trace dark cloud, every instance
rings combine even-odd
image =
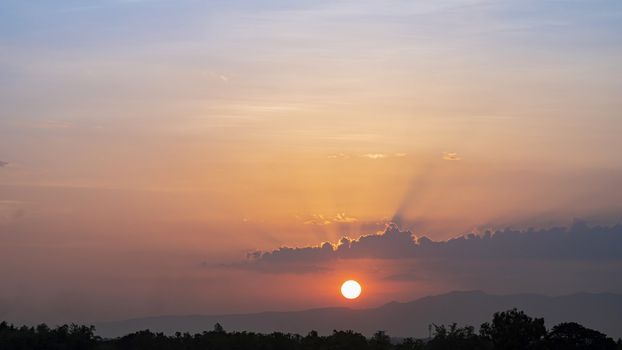
[[[606,227],[590,227],[582,222],[577,222],[568,228],[560,227],[547,229],[519,231],[507,229],[481,234],[469,234],[445,241],[434,241],[424,236],[417,237],[409,231],[401,231],[396,224],[388,224],[383,233],[363,236],[356,239],[344,237],[336,244],[326,242],[318,246],[304,247],[283,247],[269,252],[257,252],[250,254],[248,263],[266,266],[288,265],[295,263],[320,264],[339,259],[382,259],[386,260],[409,259],[419,260],[442,259],[454,261],[464,260],[495,261],[514,259],[535,259],[543,261],[573,260],[578,261],[622,261],[622,225]]]
[[[0,167],[4,167],[8,165],[9,164],[8,162],[0,161]]]
[[[418,288],[432,290],[465,289],[478,289],[502,293],[513,292],[532,292],[553,294],[584,291],[605,291],[622,292],[622,279],[618,278],[622,267],[622,225],[591,227],[582,222],[576,222],[569,227],[559,227],[547,229],[513,230],[508,229],[480,234],[469,234],[445,241],[435,241],[423,236],[418,237],[409,231],[403,231],[395,224],[389,224],[382,233],[362,236],[357,239],[344,237],[337,243],[323,243],[318,246],[292,248],[284,247],[269,252],[255,252],[249,255],[247,260],[232,267],[263,273],[322,273],[339,270],[345,266],[361,265],[381,280],[412,284]]]

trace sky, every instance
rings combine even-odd
[[[622,185],[622,116],[622,3],[618,1],[465,0],[313,1],[84,0],[30,1],[4,0],[0,7],[0,318],[18,322],[87,322],[166,314],[209,314],[302,309],[327,306],[370,307],[446,291],[477,289],[495,293],[535,292],[555,295],[585,291],[622,293],[618,276],[622,258]],[[348,277],[362,281],[363,297],[349,302],[338,296],[339,284]]]

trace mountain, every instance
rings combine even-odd
[[[478,329],[481,323],[490,321],[494,312],[507,310],[515,307],[534,317],[544,317],[548,328],[561,322],[573,321],[602,332],[615,338],[622,337],[622,295],[605,293],[601,294],[584,293],[561,296],[548,296],[533,294],[493,295],[478,291],[454,292],[421,298],[410,302],[392,302],[376,308],[358,310],[345,308],[325,308],[287,312],[265,312],[252,314],[216,315],[162,316],[100,323],[96,324],[97,334],[106,337],[115,337],[139,330],[148,329],[159,332],[172,333],[176,331],[196,333],[212,329],[215,323],[220,323],[227,331],[242,330],[266,333],[277,331],[305,334],[312,330],[316,330],[321,334],[329,334],[334,329],[341,330],[350,329],[369,335],[378,330],[384,330],[395,337],[428,337],[428,324],[447,324],[455,322],[461,325],[472,325]]]

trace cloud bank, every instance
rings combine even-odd
[[[284,265],[300,263],[319,264],[339,259],[381,259],[386,260],[409,259],[487,260],[536,259],[546,261],[564,260],[585,261],[622,261],[622,225],[607,227],[590,227],[582,222],[577,222],[568,228],[558,227],[549,229],[518,231],[508,229],[480,234],[469,234],[445,241],[434,241],[424,236],[417,237],[411,231],[401,231],[397,225],[391,222],[381,234],[365,235],[355,239],[344,237],[336,243],[325,242],[317,246],[301,247],[282,247],[272,251],[256,252],[249,254],[249,263],[260,264]]]

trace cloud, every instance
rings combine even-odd
[[[303,223],[307,225],[327,225],[331,223],[331,222],[332,221],[320,214],[312,214],[310,218],[305,220]]]
[[[469,234],[445,241],[434,241],[424,236],[417,237],[411,231],[402,231],[395,223],[388,224],[385,230],[378,234],[364,235],[354,239],[343,237],[336,243],[325,242],[317,246],[303,247],[282,247],[272,251],[256,252],[248,257],[251,264],[261,264],[265,272],[267,266],[308,263],[320,265],[340,259],[422,260],[469,261],[493,262],[525,259],[543,261],[581,261],[602,262],[613,261],[622,262],[622,225],[607,227],[590,227],[580,221],[567,228],[554,228],[538,230],[517,231],[508,229],[485,233],[481,235]]]
[[[397,153],[390,154],[382,153],[371,153],[363,154],[357,157],[370,159],[375,160],[390,158],[404,158],[409,154],[401,152]],[[327,157],[330,159],[349,159],[352,157],[348,154],[342,153],[335,153],[337,154],[332,154]]]
[[[349,159],[350,157],[349,155],[342,153],[338,153],[336,154],[332,154],[327,157],[330,159]]]
[[[307,225],[319,225],[319,226],[332,224],[333,223],[353,223],[358,221],[358,219],[354,217],[348,215],[344,213],[339,213],[333,216],[327,216],[320,214],[314,214],[307,218],[303,218],[303,223]]]
[[[622,281],[619,277],[619,272],[622,268],[622,225],[606,227],[590,227],[578,221],[571,226],[546,229],[519,231],[507,229],[481,234],[469,234],[445,241],[435,241],[423,236],[416,236],[412,232],[400,230],[396,224],[389,224],[384,231],[377,234],[359,236],[355,239],[344,237],[335,243],[324,242],[316,246],[298,247],[283,247],[270,251],[258,251],[248,255],[245,261],[230,265],[230,267],[252,272],[278,274],[297,274],[301,273],[318,275],[358,271],[379,282],[414,284],[418,290],[430,290],[443,291],[450,289],[472,290],[477,289],[500,293],[524,291],[553,294],[573,292],[600,291],[622,292]]]
[[[0,168],[3,167],[7,166],[9,163],[4,161],[0,161]]]
[[[206,74],[204,75],[212,79],[220,80],[220,81],[224,83],[228,83],[231,79],[231,76],[220,73],[207,71],[207,72],[203,73]]]
[[[453,152],[445,152],[443,156],[444,161],[445,160],[452,161],[457,161],[461,160],[457,153]]]
[[[338,214],[334,216],[333,221],[339,223],[351,223],[356,222],[359,220],[357,218],[349,216],[344,213],[338,213]]]
[[[369,154],[365,154],[362,156],[371,159],[382,159],[387,157],[387,155],[386,154],[378,153],[367,153]]]

